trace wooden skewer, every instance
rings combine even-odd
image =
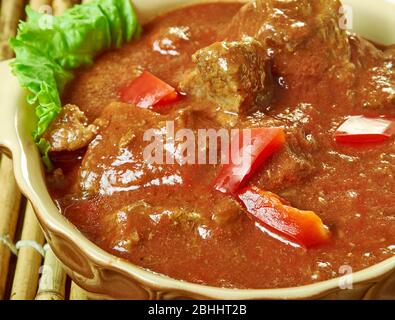
[[[88,293],[83,289],[73,282],[72,282],[70,290],[70,300],[88,300]]]
[[[32,8],[32,9],[36,11],[40,11],[40,7],[45,6],[51,5],[52,0],[30,0],[29,3],[29,4]]]
[[[49,248],[46,253],[45,257],[44,264],[41,270],[41,279],[40,279],[38,291],[36,296],[36,300],[65,300],[65,293],[66,275],[60,263],[53,253],[51,249]]]
[[[62,14],[65,10],[80,2],[81,1],[73,0],[53,0],[53,5],[54,15],[58,15]]]
[[[21,195],[13,175],[12,161],[3,154],[0,165],[0,187],[1,185],[0,200],[1,205],[0,214],[0,236],[5,240],[14,241],[15,232],[17,224]],[[5,286],[7,278],[11,253],[10,247],[5,244],[4,242],[0,241],[0,301],[4,296],[5,290]]]
[[[9,240],[13,241],[16,227],[21,196],[13,177],[11,160],[3,156],[0,167],[0,186],[7,186],[0,196],[0,202],[3,208],[0,212],[0,235],[7,235]],[[41,261],[41,256],[34,248],[24,247],[20,249],[11,295],[11,299],[33,299],[36,291],[39,272],[39,265]],[[42,274],[36,299],[45,300],[64,299],[65,291],[66,275],[61,265],[50,249],[46,254]],[[18,24],[23,15],[24,0],[8,0],[0,2],[1,7],[0,18],[0,59],[12,58],[13,54],[8,44],[9,38],[15,36]],[[30,204],[28,204],[22,234],[22,240],[32,240],[42,245],[44,240]],[[11,251],[5,244],[0,243],[0,300],[4,294]],[[66,9],[79,2],[78,0],[54,0],[54,14],[60,14]],[[71,293],[72,299],[86,299],[87,295],[84,290],[73,284]],[[37,10],[43,5],[50,5],[52,0],[30,0],[30,5]]]
[[[53,0],[53,7],[54,15],[60,15],[67,9],[80,2],[81,1],[71,0]],[[73,282],[72,282],[70,290],[70,300],[87,300],[87,295],[86,291],[81,288]]]
[[[13,53],[11,49],[8,44],[9,38],[15,36],[17,29],[18,24],[23,15],[23,11],[25,0],[7,0],[1,2],[0,19],[0,60],[4,59],[13,58]]]
[[[30,300],[34,299],[37,291],[37,286],[39,275],[39,270],[42,259],[42,254],[33,247],[27,246],[19,248],[17,263],[13,283],[10,299],[13,300]],[[42,247],[44,241],[44,237],[36,218],[31,204],[28,201],[26,208],[22,232],[21,241],[32,241]]]
[[[13,242],[15,233],[19,210],[21,195],[16,183],[13,175],[12,162],[10,159],[3,155],[1,160],[0,169],[0,184],[2,187],[2,191],[0,194],[0,202],[2,205],[0,212],[0,237],[6,237]],[[9,38],[15,36],[19,21],[23,15],[24,0],[9,0],[0,2],[0,60],[12,58],[13,53],[8,44]],[[9,247],[0,242],[0,300],[4,297],[5,289],[5,285],[8,273],[10,257],[11,253]]]

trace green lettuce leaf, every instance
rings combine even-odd
[[[30,7],[26,8],[27,22],[20,22],[16,37],[9,41],[17,56],[11,64],[13,72],[17,77],[22,87],[27,89],[28,93],[27,102],[34,107],[38,121],[33,136],[43,157],[44,164],[50,169],[51,163],[48,156],[49,144],[42,136],[61,110],[61,94],[66,85],[73,77],[72,70],[79,67],[90,64],[97,55],[106,50],[120,47],[122,43],[140,35],[141,28],[134,10],[129,0],[96,0],[85,4],[75,6],[60,16],[51,16],[33,11]]]

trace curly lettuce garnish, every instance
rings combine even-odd
[[[49,158],[49,143],[44,139],[43,135],[51,123],[58,115],[62,107],[60,97],[65,85],[73,78],[72,69],[91,64],[95,56],[106,50],[120,47],[122,43],[126,42],[140,35],[141,28],[134,10],[129,0],[98,0],[85,4],[76,6],[66,11],[63,15],[55,17],[33,11],[30,7],[26,8],[27,22],[20,22],[16,37],[10,40],[11,46],[15,52],[16,58],[11,64],[13,72],[17,77],[22,87],[27,89],[28,93],[27,102],[35,107],[37,118],[37,125],[33,136],[43,157],[43,161],[47,168],[51,168],[51,162]]]

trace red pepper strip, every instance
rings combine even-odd
[[[325,226],[320,218],[313,211],[303,211],[292,207],[286,204],[285,201],[275,194],[267,191],[264,191],[256,187],[249,187],[238,192],[238,197],[249,213],[260,223],[267,227],[275,233],[285,237],[296,243],[308,248],[326,243],[330,237],[329,229]]]
[[[362,116],[351,116],[338,128],[335,134],[335,141],[342,143],[365,143],[382,142],[387,140],[391,138],[395,131],[395,123],[393,120],[387,119],[383,117],[373,118]]]
[[[238,137],[233,137],[231,143],[231,156],[228,164],[224,164],[214,182],[214,189],[227,194],[235,194],[260,167],[264,162],[268,158],[284,144],[285,140],[285,135],[282,128],[272,127],[274,128],[257,128],[242,130]],[[238,153],[238,154],[235,160],[234,153],[235,149]],[[244,138],[250,134],[251,139],[246,139]]]
[[[173,103],[180,100],[182,95],[180,94],[176,91],[174,91],[160,100],[159,102],[155,104],[155,107],[163,106],[168,104]]]
[[[178,93],[174,88],[147,71],[144,71],[141,75],[124,88],[120,89],[120,97],[122,102],[133,104],[141,108],[146,108],[153,107],[160,102],[170,103],[178,99]]]

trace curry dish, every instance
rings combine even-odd
[[[91,66],[78,70],[76,77],[68,86],[62,98],[63,110],[45,134],[51,146],[51,157],[56,169],[47,174],[47,183],[51,194],[60,210],[86,236],[103,249],[142,267],[181,280],[228,288],[271,288],[297,286],[341,276],[341,266],[348,266],[355,272],[395,255],[395,143],[393,138],[395,110],[395,48],[381,48],[340,28],[340,3],[335,0],[256,0],[243,5],[239,3],[200,4],[179,9],[158,17],[144,27],[141,37],[116,50],[102,54]],[[151,129],[165,134],[170,121],[176,130],[188,128],[195,134],[200,129],[250,130],[252,143],[248,146],[252,161],[247,168],[230,163],[148,163],[144,157],[145,133]],[[174,139],[163,144],[176,156],[182,141]]]

